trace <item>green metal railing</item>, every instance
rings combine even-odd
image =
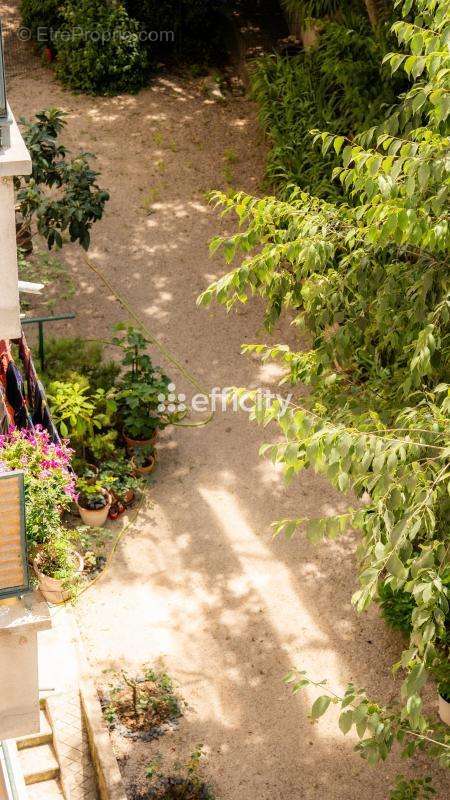
[[[51,322],[63,321],[76,318],[76,314],[74,313],[51,316],[45,316],[33,318],[26,318],[21,321],[22,326],[26,325],[37,324],[38,326],[38,353],[40,362],[41,370],[45,371],[45,345],[44,324]]]

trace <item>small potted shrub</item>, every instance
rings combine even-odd
[[[61,528],[50,540],[40,546],[33,560],[33,566],[38,582],[39,588],[45,599],[54,604],[60,604],[69,600],[72,595],[77,580],[83,571],[84,563],[81,555],[74,550],[72,542],[72,533]]]
[[[119,500],[126,508],[134,502],[136,495],[142,484],[142,479],[135,475],[130,461],[125,455],[125,451],[119,451],[115,458],[104,461],[101,468],[99,480],[109,487],[113,497]]]
[[[100,481],[93,481],[79,478],[77,482],[77,488],[79,493],[77,502],[78,510],[84,524],[93,527],[100,527],[104,525],[107,519],[112,502],[111,496],[108,490],[104,487]]]
[[[170,379],[158,368],[154,366],[146,351],[149,343],[139,331],[131,327],[125,328],[120,324],[115,330],[124,331],[124,336],[114,338],[113,342],[123,350],[122,364],[124,370],[116,397],[119,415],[122,421],[123,429],[123,438],[129,451],[133,452],[136,448],[154,445],[158,430],[165,428],[168,422],[158,410],[161,395],[167,396]]]
[[[131,460],[132,466],[135,473],[145,476],[153,472],[157,463],[157,457],[155,448],[152,446],[145,446],[147,447],[142,447],[135,450]]]

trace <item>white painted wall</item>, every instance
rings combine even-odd
[[[0,151],[0,339],[18,338],[20,334],[20,314],[17,259],[15,221],[15,205],[13,181],[13,176],[30,174],[32,169],[30,156],[26,148],[16,122],[14,120],[11,129],[11,147]]]
[[[29,593],[22,599],[0,600],[0,740],[15,738],[39,731],[39,694],[38,671],[38,652],[37,633],[51,627],[48,607],[39,593]]]

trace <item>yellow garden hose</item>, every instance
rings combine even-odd
[[[147,327],[134,310],[128,300],[121,295],[119,293],[101,270],[85,254],[84,259],[89,268],[93,271],[113,295],[117,301],[143,332],[148,340],[161,352],[165,359],[177,369],[190,384],[202,394],[208,397],[209,393],[200,383],[196,378],[171,352]],[[207,419],[196,422],[188,423],[173,422],[178,427],[187,427],[192,428],[203,427],[210,423],[214,417],[214,412],[211,408]]]
[[[153,345],[158,348],[166,360],[176,368],[193,387],[206,396],[208,396],[208,392],[195,377],[151,332],[136,313],[127,299],[120,294],[104,274],[86,255],[84,259],[89,268],[93,271],[113,295],[121,306],[134,321]],[[93,587],[109,570],[113,562],[118,547],[122,539],[127,532],[136,522],[144,504],[145,494],[143,493],[133,516],[121,529],[116,536],[104,567],[98,575],[78,592],[75,599],[77,599]],[[211,409],[207,418],[198,422],[186,423],[172,423],[178,427],[200,428],[206,426],[214,417],[214,411]],[[68,599],[67,603],[72,602]]]

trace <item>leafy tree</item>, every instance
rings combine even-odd
[[[98,187],[96,180],[99,174],[90,167],[89,158],[93,156],[88,153],[81,153],[71,159],[65,147],[59,143],[58,138],[65,125],[65,113],[58,109],[51,108],[39,112],[34,121],[21,120],[24,127],[23,135],[32,159],[32,175],[15,179],[18,205],[23,219],[23,227],[30,226],[35,221],[38,232],[46,239],[49,249],[54,246],[62,248],[64,233],[68,233],[72,242],[78,241],[84,249],[88,250],[90,243],[90,232],[92,225],[102,217],[109,194]]]
[[[207,306],[214,297],[229,309],[257,293],[266,303],[265,325],[272,330],[283,309],[293,316],[293,324],[310,332],[312,349],[296,352],[285,346],[245,345],[244,351],[257,353],[265,360],[277,357],[286,367],[286,379],[295,385],[300,381],[312,387],[309,399],[292,403],[285,412],[277,401],[262,409],[255,401],[253,418],[263,426],[274,420],[284,435],[284,443],[264,446],[263,452],[282,465],[288,480],[309,466],[326,477],[342,492],[359,501],[343,515],[321,519],[284,519],[275,524],[275,532],[290,535],[303,528],[314,542],[337,537],[350,526],[359,531],[359,587],[352,599],[358,611],[364,611],[378,595],[381,586],[412,595],[410,640],[396,668],[404,670],[400,709],[384,709],[351,686],[345,698],[320,699],[311,712],[316,719],[334,701],[349,709],[341,726],[344,733],[354,725],[361,740],[358,750],[372,762],[386,758],[396,740],[403,743],[407,754],[426,747],[447,766],[450,760],[450,738],[445,728],[424,716],[421,693],[430,675],[440,675],[449,658],[450,518],[450,316],[448,179],[449,165],[450,59],[447,47],[450,7],[444,0],[408,0],[399,4],[404,18],[392,26],[402,50],[384,57],[393,72],[402,68],[411,84],[382,123],[352,138],[325,132],[312,132],[324,155],[333,150],[342,160],[332,175],[342,186],[347,200],[338,204],[321,200],[294,187],[286,200],[214,193],[214,201],[239,219],[238,234],[212,242],[212,250],[221,248],[228,263],[241,253],[244,261],[205,291],[199,301]],[[312,682],[302,674],[296,689]]]

